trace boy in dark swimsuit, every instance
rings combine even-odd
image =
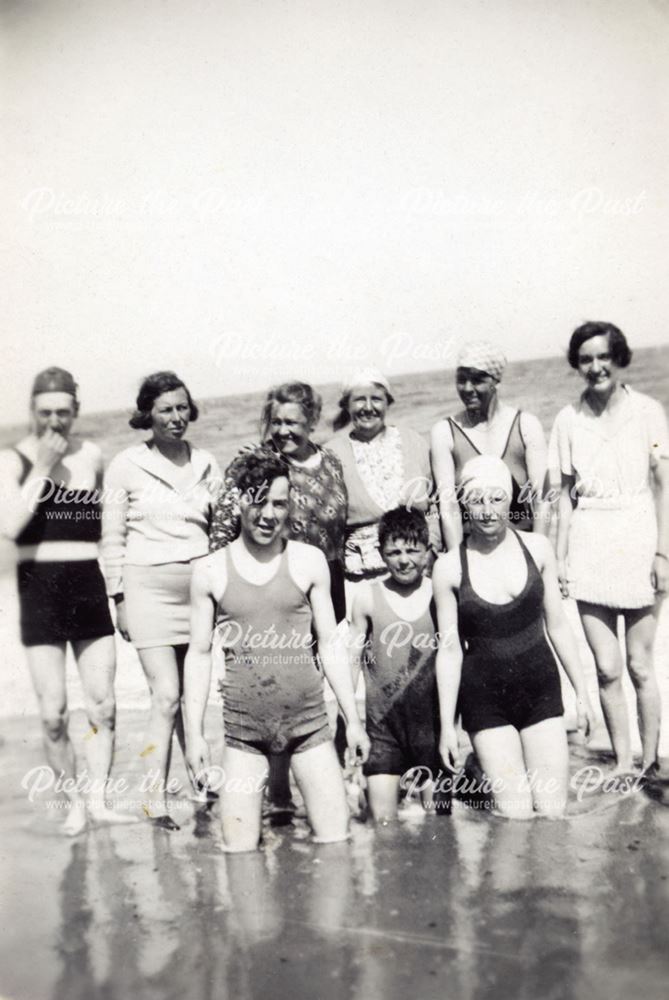
[[[274,453],[258,451],[240,456],[234,471],[240,494],[241,535],[232,544],[202,560],[194,571],[191,596],[191,642],[185,664],[185,702],[187,759],[194,775],[203,781],[210,765],[208,748],[202,731],[211,673],[212,644],[225,650],[223,784],[220,790],[224,846],[230,852],[256,850],[260,839],[262,794],[270,755],[287,751],[292,754],[292,769],[303,796],[316,841],[335,842],[348,836],[348,811],[343,779],[325,712],[322,677],[314,661],[312,624],[316,631],[323,668],[346,719],[349,751],[364,762],[370,745],[358,716],[345,648],[338,641],[326,557],[312,545],[283,539],[288,510],[289,482],[285,465]]]
[[[438,701],[435,670],[437,639],[431,581],[424,575],[429,553],[429,533],[425,516],[419,511],[398,508],[384,514],[379,524],[379,548],[389,573],[387,578],[358,585],[353,601],[350,634],[354,677],[356,681],[364,643],[369,642],[369,655],[365,656],[366,725],[371,744],[370,755],[364,767],[372,816],[377,821],[396,819],[401,778],[420,789],[424,808],[433,808],[436,803],[446,812],[451,800],[433,799],[433,786],[440,770]]]

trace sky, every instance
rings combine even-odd
[[[241,392],[293,377],[321,383],[343,380],[357,367],[373,363],[388,374],[453,367],[459,343],[482,336],[498,341],[512,358],[561,354],[574,327],[586,319],[611,319],[628,334],[632,347],[666,343],[669,311],[667,165],[669,158],[669,0],[279,0],[3,0],[2,10],[4,106],[1,130],[5,228],[3,357],[8,375],[1,423],[23,420],[33,374],[50,363],[71,369],[81,386],[82,406],[89,411],[130,406],[142,375],[163,368],[175,368],[198,398]]]

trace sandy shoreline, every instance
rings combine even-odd
[[[369,1000],[520,997],[568,1000],[625,1000],[636,994],[655,1000],[666,995],[669,852],[669,811],[640,791],[627,797],[594,794],[581,814],[562,821],[507,822],[456,804],[452,818],[408,814],[396,827],[380,828],[354,821],[350,844],[323,846],[312,845],[304,821],[282,829],[265,829],[263,851],[233,858],[222,855],[217,815],[198,814],[183,797],[173,802],[182,829],[173,835],[147,825],[94,829],[72,842],[57,834],[60,814],[49,791],[30,803],[20,781],[26,769],[42,763],[38,719],[5,720],[6,741],[0,749],[1,910],[0,993],[13,1000],[76,999],[87,1000],[200,1000],[204,997],[350,998]],[[116,772],[138,777],[143,712],[120,710]],[[216,760],[221,747],[217,710],[211,707],[206,721]],[[74,712],[72,726],[79,747],[86,725],[83,712]],[[573,768],[598,759],[578,748],[573,751]],[[182,762],[176,752],[173,774],[184,778]]]
[[[72,842],[60,834],[65,798],[46,788],[30,802],[26,773],[44,763],[36,705],[18,636],[13,579],[0,576],[0,642],[5,651],[0,750],[0,995],[11,1000],[117,1000],[200,1000],[205,997],[385,1000],[497,999],[500,995],[554,1000],[628,1000],[632,993],[654,1000],[666,995],[669,856],[669,785],[661,785],[654,799],[640,790],[626,797],[599,790],[579,804],[572,789],[569,819],[512,824],[456,803],[452,818],[408,813],[396,827],[383,829],[354,820],[349,845],[314,846],[303,819],[282,830],[265,827],[263,851],[231,859],[222,854],[218,814],[198,811],[182,792],[171,800],[171,812],[182,828],[172,835],[146,824],[92,829]],[[119,640],[116,692],[119,710],[113,779],[127,782],[117,797],[123,807],[141,816],[142,735],[149,698],[133,648]],[[664,606],[655,655],[666,717],[660,752],[669,756],[669,616]],[[87,726],[76,668],[68,661],[72,735],[82,766]],[[588,748],[572,746],[572,769],[608,766],[606,733],[600,725]],[[214,692],[207,711],[206,729],[215,762],[220,760],[222,733],[218,697]],[[187,789],[183,760],[175,746],[172,775]],[[578,630],[590,688],[596,694],[595,672]],[[569,603],[568,615],[578,629],[576,608]],[[634,720],[631,690],[627,684],[628,703]]]

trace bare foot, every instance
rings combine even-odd
[[[83,800],[78,800],[73,802],[70,806],[67,817],[62,828],[65,835],[72,837],[77,836],[85,830],[87,822],[86,806]]]
[[[96,806],[94,807],[89,804],[89,813],[93,821],[97,823],[116,824],[131,824],[139,822],[139,818],[134,815],[120,812],[105,806]]]

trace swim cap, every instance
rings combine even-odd
[[[510,499],[512,495],[512,479],[510,471],[502,459],[492,455],[478,455],[467,461],[461,471],[458,484],[460,496],[463,502],[472,490],[489,491],[502,490]]]
[[[488,341],[480,340],[465,345],[461,350],[457,359],[457,367],[472,368],[486,373],[492,376],[496,381],[500,381],[507,362],[506,356],[500,348]]]
[[[35,378],[32,389],[32,396],[48,392],[64,392],[73,396],[76,401],[77,395],[77,386],[71,373],[59,367],[51,366],[38,374]]]
[[[384,388],[388,396],[389,404],[394,401],[388,379],[377,369],[373,367],[356,370],[347,381],[342,386],[342,394],[346,396],[357,386],[362,386],[370,384],[377,384]]]

